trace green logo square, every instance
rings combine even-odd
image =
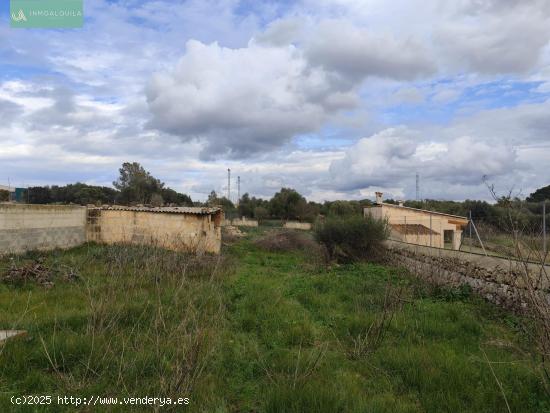
[[[10,26],[13,28],[78,28],[83,26],[83,0],[10,0]]]

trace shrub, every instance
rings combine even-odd
[[[2,202],[9,201],[10,195],[9,191],[0,189],[0,202]]]
[[[290,230],[280,230],[276,231],[271,231],[262,237],[256,240],[254,243],[262,249],[270,252],[289,251],[295,251],[299,250],[312,252],[319,249],[319,245],[309,236],[306,234]]]
[[[350,217],[330,217],[323,223],[319,223],[315,226],[314,230],[316,238],[325,247],[330,259],[342,262],[351,262],[363,259],[378,260],[381,256],[384,249],[382,243],[389,235],[389,230],[386,221],[378,220],[371,217],[352,216]]]
[[[259,222],[263,222],[269,216],[269,212],[266,208],[259,206],[254,209],[254,216]]]

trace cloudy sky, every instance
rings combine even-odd
[[[241,177],[242,191],[267,198],[282,186],[295,188],[313,200],[370,198],[377,189],[397,198],[415,198],[415,173],[421,174],[421,197],[443,199],[490,198],[483,177],[503,192],[510,190],[526,195],[550,181],[550,0],[315,0],[267,2],[248,0],[133,1],[84,0],[85,22],[83,29],[63,30],[9,29],[9,2],[2,1],[0,13],[0,183],[21,186],[81,182],[110,185],[123,161],[138,161],[173,188],[190,194],[194,199],[203,200],[212,189],[225,192],[227,167]]]

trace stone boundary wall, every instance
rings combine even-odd
[[[312,224],[310,223],[288,221],[284,223],[283,227],[287,229],[311,230],[312,228]]]
[[[491,302],[506,308],[522,311],[527,308],[527,295],[526,282],[530,282],[535,289],[535,293],[543,297],[550,303],[550,266],[546,266],[529,263],[525,264],[515,260],[469,253],[461,251],[446,250],[393,241],[385,241],[389,251],[389,260],[392,265],[403,267],[418,277],[436,285],[440,285],[454,287],[466,284],[470,286],[474,292]],[[524,276],[526,269],[529,277]]]
[[[86,242],[86,207],[67,205],[39,205],[17,204],[0,204],[0,254],[21,253],[33,250],[51,250],[57,248],[70,248]]]
[[[252,227],[258,227],[258,222],[257,220],[243,219],[234,219],[232,220],[231,221],[231,225],[235,226]]]

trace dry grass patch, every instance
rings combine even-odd
[[[274,230],[259,238],[253,243],[265,251],[274,252],[305,251],[318,250],[320,247],[318,243],[314,241],[310,235],[306,233],[290,230]]]

